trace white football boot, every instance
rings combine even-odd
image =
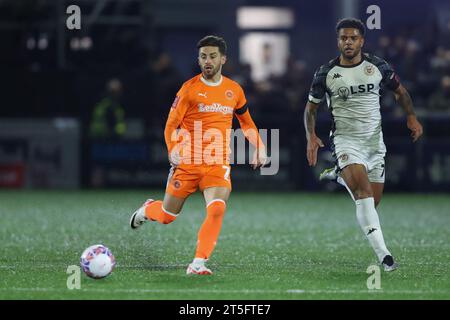
[[[139,227],[143,224],[148,220],[145,214],[145,207],[154,201],[153,199],[149,199],[145,201],[145,203],[132,214],[130,220],[130,228],[135,229]]]
[[[186,274],[189,275],[211,275],[213,274],[211,270],[207,268],[204,264],[207,260],[205,259],[196,258],[188,267],[186,271]],[[197,259],[201,261],[196,261]]]
[[[336,181],[338,177],[336,170],[338,168],[334,167],[333,167],[331,168],[326,169],[320,174],[319,179],[320,181],[325,180]]]

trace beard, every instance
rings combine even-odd
[[[200,68],[202,69],[202,74],[205,79],[211,79],[220,71],[221,67],[221,65],[219,65],[210,69],[206,69],[205,67]]]
[[[357,56],[358,56],[361,51],[361,49],[358,50],[354,49],[348,53],[346,53],[346,49],[344,48],[341,52],[344,58],[348,60],[351,60]]]

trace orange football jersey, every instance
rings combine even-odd
[[[224,164],[228,164],[230,150],[229,145],[230,133],[234,112],[240,113],[245,111],[246,98],[242,89],[239,84],[224,76],[216,83],[206,81],[200,74],[185,82],[179,91],[172,105],[166,125],[165,138],[169,153],[177,146],[180,150],[180,146],[189,147],[181,152],[183,163],[198,164],[217,164],[218,158]],[[177,132],[179,137],[175,137],[174,132],[179,126],[182,130]]]

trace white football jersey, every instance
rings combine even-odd
[[[385,87],[391,90],[397,89],[399,85],[398,77],[387,62],[373,55],[363,54],[361,62],[352,66],[343,66],[339,64],[339,57],[320,67],[315,73],[309,96],[309,101],[318,105],[325,97],[333,118],[333,123],[330,135],[333,142],[344,141],[367,147],[376,147],[380,149],[385,149],[381,129],[380,98],[380,88]]]

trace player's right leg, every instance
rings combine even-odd
[[[186,198],[192,193],[196,191],[198,186],[198,181],[197,174],[195,167],[185,165],[181,165],[176,168],[172,167],[169,173],[164,199],[163,201],[159,200],[148,199],[140,208],[133,213],[130,219],[130,225],[132,229],[135,229],[147,221],[155,221],[164,224],[168,224],[172,222],[176,219],[182,208]]]
[[[369,180],[365,166],[361,164],[354,163],[347,166],[341,171],[341,175],[349,189],[352,193],[355,200],[356,208],[356,214],[358,222],[361,228],[376,254],[380,263],[383,265],[385,271],[390,271],[395,270],[397,266],[394,261],[391,254],[385,244],[379,220],[378,214],[375,208],[374,196],[371,184]]]
[[[157,200],[149,199],[138,209],[133,213],[130,219],[130,226],[132,229],[136,229],[147,221],[156,221],[162,224],[168,224],[174,221],[177,217],[180,212],[185,201],[185,198],[180,198],[172,195],[168,193],[166,193],[163,201]]]
[[[328,168],[321,172],[319,176],[319,180],[321,181],[325,180],[334,181],[336,182],[338,177],[338,170],[337,166],[333,166],[335,167]]]
[[[319,181],[323,181],[327,180],[335,182],[345,187],[349,193],[353,200],[355,200],[353,194],[347,185],[342,177],[341,177],[339,169],[337,166],[333,166],[335,167],[328,168],[323,171],[322,172],[319,176]]]

